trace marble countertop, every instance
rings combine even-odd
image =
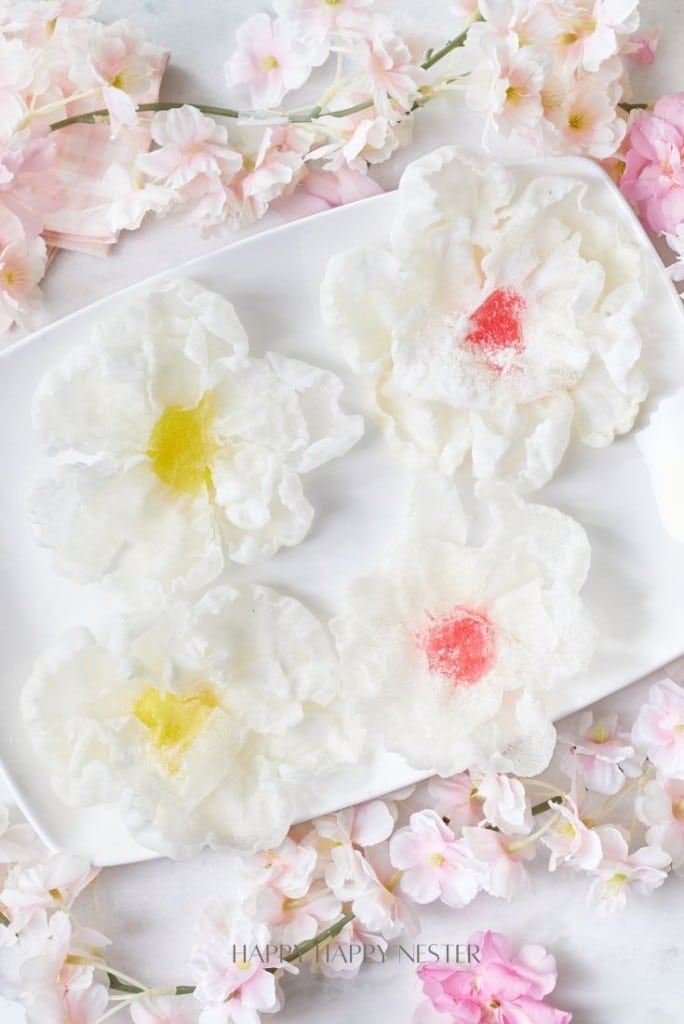
[[[548,874],[540,858],[532,870],[533,886],[529,894],[509,903],[484,895],[460,912],[436,904],[421,911],[421,943],[465,943],[473,930],[504,930],[520,941],[545,944],[559,959],[559,977],[554,1003],[573,1012],[575,1024],[681,1024],[684,1017],[681,980],[684,975],[684,877],[674,877],[648,898],[635,898],[624,913],[603,920],[585,907],[586,879],[562,873]],[[121,968],[160,984],[181,981],[191,936],[178,922],[195,916],[206,901],[220,890],[227,864],[220,854],[206,854],[191,863],[154,862],[106,870],[96,884],[97,913],[104,931],[114,942],[111,960]],[[144,29],[149,39],[172,50],[172,63],[164,81],[162,98],[220,102],[222,91],[221,67],[230,51],[234,28],[245,17],[268,6],[260,0],[199,0],[191,6],[179,0],[103,0],[99,15],[106,21],[125,16]],[[124,237],[107,260],[60,252],[45,281],[47,318],[51,321],[125,286],[231,241],[227,233],[203,240],[192,229],[161,221]],[[277,1016],[280,1024],[341,1024],[360,1019],[382,1024],[408,1023],[417,995],[413,970],[405,958],[392,957],[384,964],[366,964],[354,984],[305,974],[286,985],[286,1008]],[[642,25],[660,28],[663,39],[653,68],[636,68],[633,76],[635,99],[646,100],[684,88],[680,55],[684,50],[684,5],[678,0],[643,0]],[[404,166],[422,152],[461,137],[454,108],[436,103],[420,114],[412,144],[379,169],[377,176],[385,188],[394,187]],[[627,712],[645,698],[648,684],[642,680],[598,706]],[[23,1012],[0,999],[0,1023],[22,1024]],[[445,19],[449,0],[431,0],[428,18]],[[425,5],[414,0],[400,0],[397,7],[424,11]],[[270,214],[252,230],[263,230],[278,221]],[[684,684],[684,659],[672,671]]]

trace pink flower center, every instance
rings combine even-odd
[[[479,681],[493,666],[495,659],[495,630],[487,616],[479,612],[456,606],[450,614],[432,622],[415,636],[416,642],[425,654],[430,672],[445,677],[455,686],[461,684],[471,685]]]
[[[509,349],[520,353],[524,347],[522,319],[526,304],[522,296],[512,288],[501,287],[494,290],[469,317],[469,329],[464,342],[472,347],[486,351]]]

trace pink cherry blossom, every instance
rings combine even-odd
[[[242,86],[247,90],[249,101],[254,108],[265,109],[277,107],[288,91],[300,88],[308,78],[312,69],[312,54],[304,51],[302,38],[297,36],[295,24],[283,19],[271,19],[266,13],[257,13],[242,23],[236,34],[236,48],[223,69],[228,87]]]
[[[358,58],[368,77],[371,92],[377,112],[391,121],[398,120],[400,112],[409,112],[419,93],[419,87],[426,78],[420,66],[422,54],[418,40],[396,33],[392,19],[379,15],[373,21],[367,32],[361,37],[358,47]]]
[[[592,712],[586,712],[580,719],[577,737],[570,740],[564,737],[565,741],[573,744],[561,763],[562,767],[572,778],[578,773],[589,790],[607,795],[619,792],[627,778],[637,778],[641,772],[643,758],[636,753],[629,734],[622,730],[617,715],[609,715],[595,721]]]
[[[490,824],[507,834],[528,834],[532,829],[531,810],[527,800],[525,788],[521,782],[507,775],[491,772],[483,776],[477,783],[478,796],[483,800],[482,808],[485,820]]]
[[[268,967],[296,970],[282,961],[272,947],[266,950],[272,938],[269,929],[262,923],[254,923],[234,909],[216,904],[207,909],[200,924],[200,934],[191,952],[189,966],[196,986],[195,997],[204,1009],[199,1019],[202,1024],[227,1024],[233,1020],[236,1024],[259,1024],[259,1013],[274,1013],[281,1007],[281,998],[275,975]]]
[[[427,784],[432,806],[445,820],[456,833],[464,826],[473,826],[479,824],[483,819],[482,801],[476,784],[468,771],[448,778],[433,777]]]
[[[665,881],[671,861],[667,853],[653,846],[646,846],[630,854],[624,832],[618,827],[608,825],[597,828],[602,847],[603,857],[596,871],[596,877],[587,894],[587,902],[597,908],[598,913],[604,916],[625,907],[629,890],[644,894],[656,889]]]
[[[13,824],[10,818],[9,811],[4,805],[0,804],[0,886],[4,887],[4,883],[9,866],[15,863],[36,861],[39,857],[41,849],[32,828],[24,823]]]
[[[660,41],[660,32],[656,29],[646,32],[634,33],[622,47],[622,52],[636,61],[646,66],[650,66],[654,60],[656,51]]]
[[[205,230],[228,219],[237,222],[239,215],[239,201],[230,187],[243,165],[243,156],[229,145],[228,130],[190,105],[185,105],[179,108],[155,114],[151,127],[151,135],[158,148],[140,155],[137,160],[138,170],[158,186],[173,191],[176,202],[181,203],[184,217]]]
[[[433,810],[425,810],[411,815],[409,827],[398,830],[390,841],[390,857],[393,865],[402,872],[400,884],[402,890],[414,901],[421,904],[430,903],[437,899],[452,907],[462,907],[473,900],[479,891],[478,872],[471,852],[457,841],[452,831]]]
[[[294,946],[312,938],[320,931],[331,925],[343,913],[339,898],[321,882],[314,882],[304,898],[294,899],[289,898],[276,888],[267,888],[257,892],[254,903],[254,918],[268,925],[270,931],[277,934],[280,941],[289,946]]]
[[[83,857],[66,854],[54,854],[34,865],[16,864],[9,872],[0,896],[0,900],[8,910],[14,929],[22,929],[36,911],[69,908],[80,892],[90,884],[98,874]]]
[[[337,31],[363,24],[361,20],[369,7],[373,5],[374,0],[301,0],[274,0],[273,6],[276,13],[284,20],[295,24],[298,36],[303,33],[309,44],[312,62],[315,66],[324,62],[330,51],[333,35]]]
[[[325,881],[339,899],[350,903],[352,911],[366,930],[387,940],[392,940],[402,934],[413,934],[417,929],[417,917],[405,895],[399,888],[401,873],[395,869],[390,859],[387,844],[380,844],[370,848],[364,853],[347,844],[331,850],[331,861],[326,868]]]
[[[102,984],[92,984],[87,987],[78,987],[67,989],[60,993],[55,990],[40,990],[29,995],[25,1003],[26,1017],[27,1024],[96,1024],[107,1008],[109,1000],[108,989]]]
[[[363,173],[369,164],[383,162],[398,148],[402,141],[408,141],[411,126],[408,119],[395,124],[386,116],[371,109],[365,109],[342,117],[321,117],[318,122],[328,133],[328,141],[316,148],[313,154],[317,160],[322,160],[324,169],[336,171],[344,167]],[[366,101],[370,97],[367,93],[357,92],[338,97],[335,109],[344,110]]]
[[[288,836],[278,848],[255,853],[252,858],[252,865],[257,873],[259,885],[273,889],[289,899],[298,899],[306,895],[311,885],[317,859],[315,850],[302,844],[298,844]]]
[[[602,858],[602,849],[599,835],[594,829],[587,826],[580,816],[579,810],[575,801],[570,795],[566,795],[562,803],[553,802],[557,815],[549,830],[541,837],[541,841],[551,852],[549,863],[549,871],[555,871],[559,864],[565,864],[576,870],[592,871],[597,868]]]
[[[68,23],[68,30],[64,34],[64,44],[69,63],[69,76],[74,85],[86,92],[101,89],[103,101],[109,112],[113,136],[122,125],[133,125],[137,123],[135,98],[145,94],[149,89],[156,70],[142,32],[123,20],[107,25],[90,20],[75,20]]]
[[[0,143],[0,213],[4,209],[21,223],[21,236],[36,237],[42,231],[45,214],[58,208],[61,186],[55,170],[56,149],[44,126],[34,125],[30,128],[12,134],[4,143]],[[5,235],[4,224],[0,226]]]
[[[441,1019],[452,1024],[483,1024],[496,1021],[502,1024],[569,1024],[572,1015],[548,1005],[544,998],[556,985],[557,971],[555,958],[540,946],[523,946],[516,955],[511,941],[505,934],[489,932],[472,934],[468,942],[469,947],[479,947],[478,958],[467,965],[425,964],[417,970],[427,1002],[419,1005],[413,1019],[413,1024],[427,1024]],[[440,1018],[431,1014],[431,1009],[445,1016]]]
[[[473,856],[480,874],[480,884],[484,890],[494,896],[509,899],[521,892],[528,884],[528,876],[522,862],[535,856],[532,844],[526,844],[525,840],[515,841],[499,832],[483,827],[465,827],[462,831],[462,843]]]
[[[31,327],[37,310],[40,296],[38,285],[44,274],[47,261],[47,254],[44,242],[39,238],[10,240],[4,245],[0,236],[0,332],[7,331],[16,323],[24,327]]]
[[[674,234],[684,221],[684,92],[660,98],[655,105],[652,113],[646,112],[635,118],[630,131],[625,170],[620,182],[620,187],[625,196],[636,204],[641,218],[653,231]]]
[[[393,830],[397,814],[395,805],[391,801],[373,800],[344,810],[337,813],[319,818],[314,821],[314,826],[318,834],[331,844],[350,843],[365,847],[370,847],[382,842],[390,836]]]
[[[369,176],[342,166],[337,172],[309,171],[301,180],[299,190],[272,203],[270,207],[288,219],[294,219],[318,213],[354,201],[382,193],[383,189]]]
[[[192,997],[164,996],[148,996],[134,1001],[131,1006],[130,1011],[133,1024],[196,1024],[200,1009],[196,1000]]]
[[[573,67],[578,67],[590,72],[597,72],[603,63],[618,53],[622,41],[638,28],[638,0],[575,0],[570,4],[556,7],[561,16],[561,30],[557,43],[565,48],[568,59]]]
[[[671,778],[684,778],[684,690],[669,678],[650,687],[648,701],[642,706],[632,729],[632,738],[635,746],[646,755],[664,776]]]
[[[626,131],[626,121],[619,113],[617,105],[622,95],[622,62],[617,58],[605,64],[595,73],[568,80],[560,79],[551,90],[547,84],[543,93],[546,118],[555,131],[555,137],[550,144],[555,152],[580,154],[602,159],[611,156],[619,148]]]
[[[240,216],[242,224],[248,224],[264,215],[273,200],[294,191],[301,177],[306,173],[304,160],[309,151],[312,141],[311,129],[305,126],[284,125],[257,129],[256,135],[253,129],[242,129],[239,137],[244,158],[244,167],[236,177],[232,187],[240,203]]]
[[[648,844],[662,849],[671,858],[673,868],[679,873],[684,867],[684,780],[663,778],[658,778],[648,782],[636,800],[636,809],[639,819],[647,826],[646,839]]]

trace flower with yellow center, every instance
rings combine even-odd
[[[132,598],[153,601],[171,591],[200,587],[217,578],[228,560],[252,563],[304,539],[314,513],[304,495],[300,476],[348,450],[363,433],[362,418],[341,411],[342,382],[333,374],[272,351],[262,358],[250,358],[246,335],[231,304],[188,280],[171,282],[98,327],[93,339],[71,350],[42,380],[35,395],[34,412],[38,432],[52,454],[71,456],[33,494],[33,512],[40,539],[54,550],[58,569],[83,582],[107,577]]]
[[[267,588],[254,586],[238,590],[224,586],[208,591],[196,605],[172,604],[156,622],[125,622],[117,647],[100,645],[88,630],[74,630],[51,647],[38,661],[24,690],[22,704],[28,734],[44,761],[59,798],[83,807],[119,799],[128,828],[144,845],[171,856],[186,856],[206,844],[266,849],[280,844],[297,811],[305,817],[306,807],[296,807],[297,785],[355,759],[358,751],[358,726],[353,712],[341,698],[341,678],[329,640],[319,620],[299,602]]]

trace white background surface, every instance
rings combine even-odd
[[[635,899],[624,914],[603,921],[584,906],[585,879],[545,873],[540,862],[533,872],[534,890],[510,904],[481,895],[471,907],[456,913],[438,905],[422,912],[422,942],[466,942],[473,929],[505,930],[521,941],[544,943],[559,959],[559,979],[555,1004],[573,1012],[575,1024],[681,1024],[683,1019],[681,979],[684,975],[684,878],[673,878],[648,899]],[[206,900],[219,894],[227,865],[220,855],[205,855],[191,864],[154,863],[108,870],[98,880],[93,895],[98,923],[114,942],[111,959],[121,969],[158,984],[187,981],[183,966],[190,942],[189,926]],[[219,69],[230,52],[233,29],[246,15],[265,8],[267,3],[245,0],[103,0],[101,18],[128,17],[145,30],[149,39],[172,49],[172,64],[165,79],[162,98],[227,103]],[[226,234],[204,241],[189,229],[161,221],[125,238],[107,260],[61,253],[48,274],[45,291],[49,321],[136,281],[226,243]],[[303,976],[286,984],[287,1006],[277,1019],[284,1024],[340,1024],[359,1019],[385,1024],[408,1023],[417,993],[410,965],[393,960],[384,965],[367,965],[353,984]],[[681,55],[684,50],[684,7],[673,0],[646,0],[642,5],[643,25],[660,27],[663,37],[655,68],[634,70],[635,100],[652,100],[663,92],[684,89]],[[406,163],[421,152],[460,138],[455,108],[435,105],[419,114],[413,145],[378,170],[383,186],[392,188]],[[403,0],[395,6],[420,11],[447,38],[446,0],[435,0],[429,5]],[[647,685],[638,684],[605,703],[611,710],[636,706],[646,695]],[[0,1001],[0,1024],[21,1024],[24,1014]],[[268,217],[256,230],[276,222]]]

